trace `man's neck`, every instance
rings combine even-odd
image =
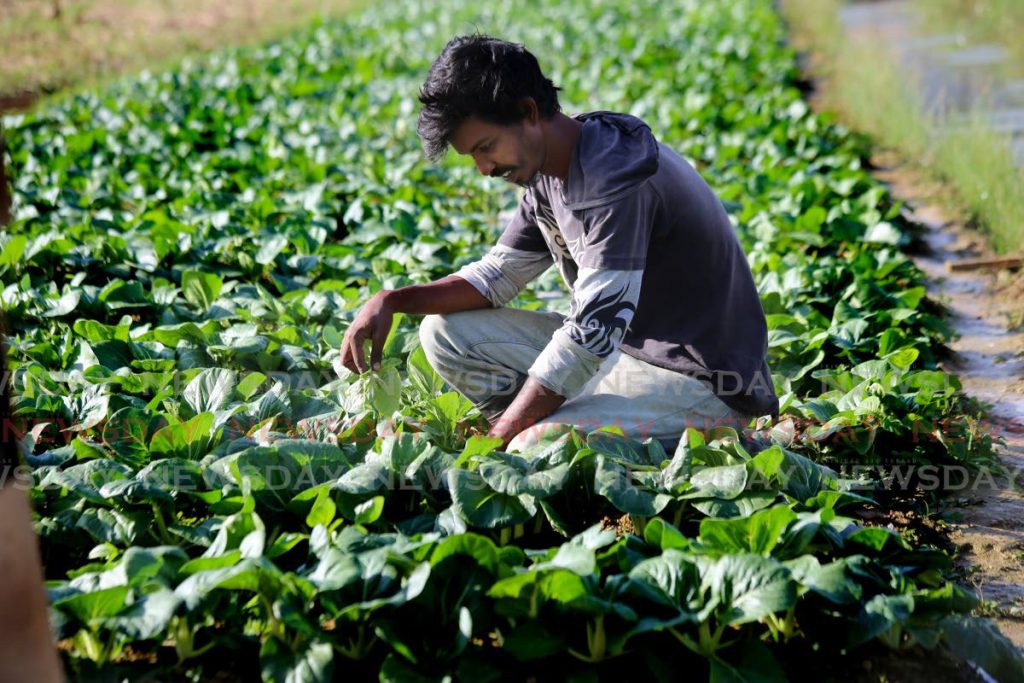
[[[546,125],[544,133],[546,152],[546,160],[541,170],[542,174],[558,178],[564,182],[567,177],[574,149],[581,134],[582,122],[567,116],[560,112],[556,112],[554,116]]]

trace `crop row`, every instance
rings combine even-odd
[[[949,556],[857,520],[878,482],[840,475],[849,465],[985,465],[992,460],[991,444],[954,378],[936,369],[936,351],[949,335],[940,307],[925,296],[922,274],[902,251],[915,237],[898,204],[862,167],[865,142],[809,111],[795,86],[795,61],[769,0],[549,3],[522,0],[480,9],[444,1],[373,7],[355,17],[261,49],[225,52],[162,74],[141,76],[101,92],[79,94],[8,123],[15,220],[0,238],[2,301],[9,325],[16,415],[21,422],[54,617],[68,666],[80,676],[139,677],[143,671],[209,678],[231,661],[257,663],[264,680],[326,680],[332,671],[385,680],[550,676],[586,678],[693,670],[716,680],[783,680],[796,662],[826,661],[861,647],[949,647],[1009,681],[1023,677],[1017,654],[988,623],[967,618],[977,600],[953,583]],[[748,256],[768,319],[770,363],[785,419],[748,439],[727,430],[687,433],[672,454],[608,430],[559,432],[527,454],[497,452],[473,406],[443,385],[418,347],[415,318],[401,319],[388,341],[384,371],[362,377],[336,371],[340,340],[360,301],[377,290],[439,277],[482,255],[515,197],[459,159],[426,165],[413,129],[416,93],[431,59],[451,36],[476,27],[529,45],[559,87],[566,110],[617,109],[644,117],[661,139],[689,157],[722,198]],[[537,308],[559,285],[548,272],[515,305]]]

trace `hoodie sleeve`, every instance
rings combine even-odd
[[[494,307],[500,307],[515,297],[529,283],[550,267],[554,261],[536,221],[534,201],[531,192],[525,192],[516,212],[506,227],[497,245],[479,260],[462,267],[454,274],[470,282]]]
[[[582,211],[581,219],[584,226],[583,247],[579,255],[579,274],[573,288],[572,301],[568,317],[530,368],[529,375],[547,388],[567,398],[575,396],[598,370],[605,359],[618,348],[636,312],[651,233],[655,197],[652,189],[645,184],[632,193],[613,202]]]

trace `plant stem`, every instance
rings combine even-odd
[[[151,507],[158,532],[159,540],[166,545],[177,545],[172,538],[171,538],[166,526],[161,509],[155,502],[151,502]]]

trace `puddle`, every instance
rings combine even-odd
[[[969,68],[983,66],[998,65],[1006,60],[1007,54],[1003,48],[995,45],[980,45],[951,52],[946,55],[946,61],[950,66]]]
[[[1018,166],[1024,167],[1024,137],[1018,137],[1011,143],[1013,152]]]
[[[970,45],[966,36],[958,33],[935,33],[926,26],[924,20],[909,0],[855,1],[843,6],[840,13],[841,22],[851,36],[882,40],[910,80],[917,80],[925,111],[939,114],[954,113],[954,126],[964,125],[963,115],[979,113],[993,132],[1013,136],[1013,151],[1018,166],[1024,167],[1024,80],[1020,79],[1021,74],[1010,75],[1010,62],[1006,49],[994,44]]]

